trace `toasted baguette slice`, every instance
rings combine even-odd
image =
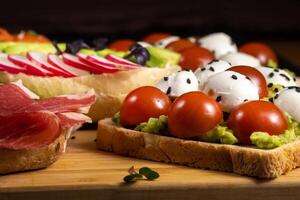
[[[49,166],[54,163],[65,150],[67,139],[68,131],[66,131],[51,144],[45,147],[36,149],[28,150],[20,150],[0,149],[0,159],[1,157],[0,166],[0,174],[6,174],[11,173],[31,170],[45,168]]]
[[[299,166],[300,166],[300,140],[293,142],[271,150],[265,150],[242,146],[218,144],[187,140],[145,133],[123,128],[114,124],[111,119],[100,120],[98,125],[97,148],[101,150],[114,152],[116,154],[144,159],[169,163],[174,163],[197,168],[217,170],[228,172],[233,172],[238,174],[263,178],[274,178],[286,173]]]
[[[72,78],[54,77],[42,77],[32,76],[20,73],[21,74],[11,74],[4,72],[0,72],[0,83],[7,83],[22,80],[23,84],[32,91],[42,98],[46,98],[54,96],[78,93],[88,91],[93,88],[96,93],[97,101],[91,108],[88,114],[92,119],[95,122],[106,117],[112,117],[115,113],[119,111],[121,104],[123,100],[129,92],[139,87],[147,85],[155,85],[161,78],[179,70],[181,67],[168,65],[164,68],[152,68],[142,67],[137,69],[126,71],[122,71],[111,74],[94,74],[81,76]]]

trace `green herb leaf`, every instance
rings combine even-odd
[[[128,175],[123,178],[124,182],[126,182],[127,183],[136,181],[136,179],[134,175],[133,174],[129,174],[131,175]]]
[[[154,171],[151,169],[147,167],[142,167],[141,169],[140,167],[139,173],[143,175],[148,179],[150,180],[154,180],[158,178],[159,178],[159,174],[155,171]]]
[[[134,166],[131,166],[128,171],[129,175],[127,175],[123,178],[124,182],[128,183],[133,182],[134,182],[140,179],[140,180],[144,178],[145,177],[149,180],[154,180],[158,178],[159,178],[160,175],[155,171],[151,169],[148,167],[144,167],[140,168],[139,172],[137,172],[134,168]]]

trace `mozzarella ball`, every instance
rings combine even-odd
[[[226,70],[232,66],[226,61],[220,60],[214,60],[209,63],[201,68],[198,68],[195,72],[196,77],[197,77],[199,84],[199,90],[202,90],[205,83],[209,77],[213,75]]]
[[[221,33],[213,33],[205,36],[199,39],[198,42],[201,46],[202,47],[206,48],[214,53],[215,57],[218,58],[230,52],[237,52],[237,47],[230,36],[224,33],[220,32]]]
[[[203,88],[203,92],[215,98],[221,105],[224,112],[229,112],[236,107],[246,101],[251,100],[259,100],[259,95],[257,87],[245,76],[236,72],[230,71],[225,71],[216,74],[210,77],[207,81]]]
[[[300,87],[293,86],[289,86],[289,87],[279,92],[274,98],[274,103],[283,111],[289,114],[292,118],[298,122],[300,122]]]
[[[155,43],[154,45],[158,47],[164,48],[170,44],[171,43],[176,41],[180,39],[180,37],[176,36],[170,36],[168,37],[163,39]]]
[[[172,74],[167,77],[165,77],[159,81],[156,85],[157,89],[158,88],[165,93],[170,96],[175,97],[181,96],[182,94],[193,91],[198,91],[198,81],[196,77],[192,71],[180,71]]]
[[[260,63],[258,59],[250,55],[244,53],[238,52],[234,53],[229,53],[221,57],[221,58],[219,59],[224,60],[230,63],[231,63],[232,66],[243,65],[254,67],[256,67],[260,65]]]
[[[295,78],[291,76],[285,71],[281,69],[277,69],[266,67],[257,67],[256,69],[260,71],[264,76],[268,84],[269,83],[281,85],[285,87],[292,86],[296,86],[296,82]]]

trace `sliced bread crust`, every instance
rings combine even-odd
[[[0,174],[6,174],[11,173],[31,170],[45,168],[49,166],[55,162],[64,151],[65,147],[66,139],[66,134],[61,134],[61,136],[48,146],[41,148],[29,150],[16,150],[4,149],[0,149]]]
[[[271,150],[265,150],[242,146],[209,143],[175,138],[150,134],[123,128],[114,124],[110,119],[105,119],[98,122],[97,148],[101,150],[114,152],[116,154],[144,159],[169,163],[173,163],[197,168],[217,170],[221,171],[232,172],[242,175],[252,176],[262,178],[275,178],[290,171],[295,168],[300,166],[300,140],[296,141]]]

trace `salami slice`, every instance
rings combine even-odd
[[[25,149],[31,149],[38,148],[49,145],[51,143],[61,134],[60,120],[54,113],[46,111],[39,111],[37,112],[27,112],[8,115],[4,116],[0,116],[0,148],[12,149],[16,150]]]
[[[92,122],[91,118],[90,118],[83,114],[74,112],[68,112],[64,113],[57,113],[57,115],[59,118],[61,122],[61,125],[62,129],[69,128],[76,126],[79,126],[83,124],[84,123],[90,123]]]
[[[88,112],[90,107],[96,100],[96,98],[94,90],[87,91],[89,92],[73,95],[66,95],[58,96],[38,101],[38,104],[46,109],[46,110],[51,111],[55,113],[70,112],[75,112],[86,113]]]

